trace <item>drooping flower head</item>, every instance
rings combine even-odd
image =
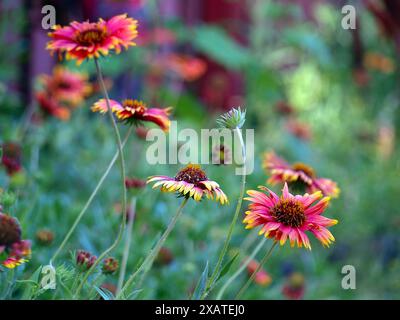
[[[137,100],[130,99],[126,99],[120,103],[114,100],[109,100],[111,109],[112,111],[120,121],[123,121],[129,124],[139,124],[142,122],[152,122],[159,126],[163,130],[167,132],[169,131],[170,121],[168,117],[173,109],[171,108],[147,108],[147,106],[144,102]],[[95,103],[92,108],[92,112],[97,112],[104,113],[108,110],[106,101],[105,99],[101,99]]]
[[[102,55],[105,56],[109,54],[111,50],[120,53],[122,48],[127,48],[136,44],[132,41],[137,37],[137,21],[131,18],[128,18],[126,14],[122,14],[113,17],[107,21],[100,18],[98,22],[82,22],[80,23],[75,21],[64,27],[57,25],[53,27],[54,31],[48,34],[53,39],[47,43],[47,48],[52,53],[56,52],[60,55],[65,54],[66,59],[76,59],[79,64],[87,58],[98,58]]]
[[[340,194],[340,190],[335,182],[326,178],[318,178],[313,168],[303,163],[299,162],[292,165],[288,164],[285,160],[279,157],[273,152],[267,152],[264,157],[263,166],[266,171],[271,175],[267,182],[273,185],[286,182],[289,184],[290,188],[303,192],[313,193],[319,190],[326,196],[336,197]]]
[[[251,196],[244,199],[251,202],[246,213],[246,218],[242,221],[247,224],[246,229],[250,229],[256,227],[261,226],[260,235],[264,234],[265,237],[274,239],[284,245],[288,238],[291,246],[304,247],[311,250],[310,242],[306,232],[310,232],[325,246],[329,247],[330,243],[334,241],[334,237],[327,228],[337,224],[337,220],[324,217],[322,214],[328,205],[330,198],[326,197],[320,199],[323,194],[319,191],[312,194],[298,195],[292,195],[289,191],[287,184],[285,183],[282,196],[278,197],[275,193],[262,185],[258,188],[268,193],[252,190],[247,191],[247,195]]]
[[[209,199],[215,199],[218,203],[218,201],[223,205],[228,203],[228,198],[220,188],[219,184],[214,181],[208,180],[205,172],[198,165],[188,164],[186,167],[179,171],[175,177],[161,176],[152,176],[148,178],[147,183],[154,182],[153,189],[161,186],[161,191],[166,192],[176,192],[181,196],[192,198],[196,201],[200,201],[205,196]]]
[[[50,96],[55,98],[58,102],[64,102],[74,107],[82,103],[82,101],[93,91],[92,85],[88,81],[87,75],[80,72],[76,72],[59,65],[54,68],[52,75],[40,75],[39,80],[43,86],[43,90]]]

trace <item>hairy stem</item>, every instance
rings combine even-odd
[[[140,266],[130,277],[125,284],[116,298],[119,299],[123,294],[130,286],[135,279],[138,274],[143,270],[145,274],[151,267],[153,262],[160,250],[170,233],[173,229],[177,221],[182,213],[183,209],[187,202],[189,198],[185,198],[182,202],[176,213],[172,219],[164,232],[153,249]],[[143,278],[144,274],[142,277]]]
[[[253,251],[249,257],[242,263],[239,269],[225,282],[223,286],[220,290],[216,298],[216,300],[221,300],[221,299],[223,295],[226,290],[231,284],[243,271],[254,258],[266,242],[267,238],[264,238],[257,246]]]
[[[114,130],[117,146],[118,144],[120,171],[121,175],[122,209],[122,219],[117,237],[110,247],[103,252],[84,276],[75,294],[77,298],[87,280],[91,273],[95,270],[97,266],[102,260],[105,257],[118,245],[122,237],[123,233],[125,229],[126,221],[126,210],[127,198],[125,180],[125,166],[122,143],[119,131],[111,108],[110,101],[106,87],[104,81],[102,73],[98,59],[94,59],[96,67],[98,78],[100,84],[105,98],[108,111],[108,114]]]
[[[262,260],[259,264],[255,271],[252,274],[248,280],[245,284],[239,291],[235,298],[235,300],[241,299],[240,298],[250,285],[254,279],[256,275],[260,270],[262,267],[266,262],[270,256],[273,250],[277,244],[279,242],[275,241],[271,247]]]
[[[240,193],[238,199],[237,204],[233,218],[229,228],[227,236],[220,254],[215,268],[209,280],[205,291],[201,297],[201,300],[205,299],[208,295],[210,291],[211,291],[220,272],[221,267],[229,246],[233,232],[235,226],[239,215],[242,204],[243,199],[245,190],[246,178],[246,150],[241,131],[239,128],[236,128],[235,131],[238,135],[241,146],[242,151],[243,169],[242,176]]]

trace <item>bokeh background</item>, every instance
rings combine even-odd
[[[262,154],[272,149],[291,162],[302,161],[314,167],[320,175],[335,180],[341,188],[340,198],[333,200],[326,215],[341,222],[331,229],[337,241],[327,250],[312,240],[313,250],[292,249],[287,245],[276,250],[264,268],[264,280],[254,284],[244,297],[251,299],[400,299],[400,270],[399,151],[397,147],[399,112],[400,3],[388,0],[343,1],[303,0],[125,0],[40,1],[0,0],[0,142],[4,145],[13,141],[17,146],[21,169],[14,175],[0,167],[3,209],[20,219],[25,238],[32,240],[32,257],[30,262],[18,268],[13,276],[18,280],[30,279],[38,267],[47,264],[116,151],[112,130],[106,118],[90,112],[90,107],[100,96],[93,62],[61,62],[46,51],[47,31],[41,27],[41,7],[46,4],[55,5],[57,23],[63,25],[73,21],[105,19],[124,12],[139,21],[138,46],[122,53],[103,58],[101,62],[112,97],[117,100],[129,97],[142,99],[157,107],[174,106],[173,119],[178,120],[179,128],[215,128],[215,118],[232,106],[247,108],[246,128],[255,129],[255,172],[247,178],[247,189],[254,189],[269,178],[262,168]],[[218,182],[231,200],[231,206],[222,207],[213,202],[190,203],[142,287],[134,296],[138,299],[184,299],[189,297],[207,263],[214,265],[226,235],[239,191],[240,177],[236,176],[232,165],[218,166],[209,165],[205,167],[209,177]],[[70,253],[81,248],[99,254],[114,241],[120,220],[119,172],[114,169],[57,263],[67,276],[73,262]],[[146,188],[139,190],[128,272],[132,272],[163,230],[179,204],[176,197]],[[87,74],[93,89],[85,101],[61,118],[47,113],[37,98],[42,74],[50,75],[54,67],[60,63],[72,70]],[[140,129],[130,139],[126,148],[128,175],[140,179],[155,174],[174,175],[181,165],[149,166],[145,156],[147,144]],[[260,240],[256,230],[247,231],[239,222],[235,229],[230,254],[241,251],[235,270]],[[344,4],[354,4],[357,14],[356,30],[343,30],[341,9]],[[341,269],[345,265],[353,265],[357,272],[357,290],[343,290]],[[225,293],[231,299],[249,275],[245,271]],[[29,297],[25,286],[16,284],[10,298]],[[49,292],[38,295],[39,299],[68,297],[60,286],[55,295]],[[108,276],[101,280],[111,292],[118,276]],[[53,241],[44,241],[36,234],[42,230],[52,231]],[[121,244],[113,255],[120,258],[123,248]]]

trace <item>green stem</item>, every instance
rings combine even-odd
[[[182,202],[176,213],[172,219],[161,237],[158,241],[154,248],[146,258],[140,266],[130,277],[125,284],[116,298],[117,300],[120,299],[123,294],[130,286],[137,276],[143,269],[145,274],[151,267],[153,262],[160,250],[170,233],[176,224],[177,221],[182,213],[183,209],[187,202],[189,198],[185,198]],[[142,278],[145,276],[143,274]]]
[[[121,175],[122,197],[122,220],[117,237],[111,246],[102,253],[91,267],[84,276],[75,294],[77,298],[87,280],[91,273],[95,270],[97,266],[102,260],[105,257],[116,247],[117,247],[122,237],[123,233],[125,229],[126,221],[126,210],[127,198],[125,180],[125,166],[122,143],[120,135],[111,107],[110,101],[106,87],[104,81],[101,69],[99,64],[98,59],[94,59],[96,67],[98,78],[105,98],[109,116],[114,130],[117,146],[118,144],[120,171]]]
[[[243,271],[247,266],[255,257],[259,251],[263,246],[268,238],[264,238],[257,246],[253,251],[251,254],[240,267],[232,276],[228,279],[220,290],[216,298],[216,300],[221,300],[222,297],[225,291],[231,284]]]
[[[228,249],[230,243],[234,228],[236,224],[240,212],[245,191],[246,177],[246,150],[241,131],[238,127],[235,130],[239,138],[241,146],[242,152],[243,168],[240,193],[235,211],[223,248],[220,254],[218,259],[217,264],[212,274],[208,283],[205,291],[201,297],[201,300],[205,299],[209,293],[212,289],[219,274],[223,261]]]
[[[254,279],[256,275],[260,270],[262,267],[266,262],[270,256],[273,250],[277,244],[279,242],[275,241],[271,247],[262,260],[259,264],[255,271],[252,274],[248,280],[245,284],[239,291],[235,298],[235,300],[238,300],[240,298],[250,285]]]
[[[67,243],[86,212],[89,207],[97,194],[118,158],[119,151],[117,151],[110,162],[107,168],[89,197],[87,201],[79,214],[65,237],[55,253],[50,260],[50,264],[55,261],[58,256]],[[128,131],[126,135],[122,144],[124,147],[132,131],[132,126]]]
[[[125,279],[126,269],[129,256],[131,242],[132,236],[132,232],[135,215],[136,207],[136,197],[132,197],[131,203],[130,207],[132,211],[132,213],[129,217],[129,219],[127,227],[127,231],[124,249],[119,276],[116,294],[117,296],[123,285],[123,283]]]

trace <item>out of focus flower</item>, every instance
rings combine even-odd
[[[117,288],[114,284],[110,283],[103,283],[101,286],[101,288],[106,290],[113,294],[114,295],[116,294]],[[99,298],[102,299],[102,297]]]
[[[353,78],[355,82],[358,86],[362,87],[366,86],[369,82],[370,81],[370,77],[366,69],[362,67],[360,67],[353,70]]]
[[[82,103],[82,102],[92,91],[92,87],[88,81],[87,75],[79,72],[75,72],[68,69],[62,66],[57,66],[53,69],[53,73],[51,76],[47,75],[41,75],[39,79],[43,86],[43,90],[56,100],[60,102],[64,102],[74,107]]]
[[[377,148],[378,154],[381,158],[386,159],[390,158],[390,157],[393,153],[395,146],[395,130],[393,126],[389,125],[382,125],[379,129],[378,135]]]
[[[286,283],[283,287],[282,290],[282,294],[287,298],[293,300],[299,300],[303,298],[305,290],[305,282],[304,277],[301,273],[295,272],[290,275]]]
[[[167,57],[166,61],[167,63],[167,67],[178,76],[184,80],[189,82],[194,81],[201,77],[205,73],[207,66],[205,62],[201,59],[192,56],[186,55],[176,54],[172,54]]]
[[[294,119],[292,118],[287,121],[285,126],[287,131],[291,134],[300,139],[307,141],[311,139],[312,137],[312,132],[310,127],[308,124],[298,121],[300,120]]]
[[[143,46],[156,45],[158,46],[171,45],[175,43],[177,39],[175,34],[172,30],[165,28],[157,27],[152,30],[141,32],[141,36],[138,39],[138,43]]]
[[[393,60],[379,53],[371,52],[370,52],[365,55],[364,60],[364,66],[368,69],[375,70],[386,74],[393,73],[395,69],[395,64],[394,66]]]
[[[173,253],[172,252],[169,248],[165,247],[162,247],[159,252],[155,260],[156,264],[161,265],[169,265],[174,259]]]
[[[340,190],[335,182],[326,178],[319,178],[317,177],[313,168],[301,162],[294,163],[293,165],[288,164],[285,160],[279,157],[273,152],[267,152],[264,157],[263,164],[263,168],[272,176],[268,179],[268,183],[273,185],[286,182],[290,185],[291,188],[298,189],[302,192],[306,191],[309,193],[313,193],[320,190],[325,196],[338,197]]]
[[[291,115],[295,113],[295,109],[289,103],[285,101],[278,101],[277,103],[276,101],[275,108],[276,112],[277,112],[282,115],[286,116]]]
[[[158,108],[147,108],[146,104],[141,101],[131,99],[127,99],[120,103],[114,100],[110,100],[110,106],[112,111],[116,116],[120,120],[128,123],[132,123],[139,124],[144,121],[148,122],[152,122],[156,124],[163,130],[167,132],[169,131],[170,123],[168,116],[170,115],[172,108],[166,108],[162,109]],[[92,110],[93,112],[97,112],[104,113],[108,110],[106,101],[105,99],[101,99],[93,105]]]
[[[42,230],[37,231],[36,236],[37,241],[41,244],[44,245],[49,245],[53,242],[54,238],[54,234],[52,231],[44,229],[40,229]]]
[[[52,53],[56,53],[60,55],[65,54],[65,59],[76,59],[79,64],[87,58],[98,58],[102,55],[105,56],[114,50],[116,54],[120,53],[122,48],[127,48],[136,44],[132,41],[137,37],[137,21],[131,18],[128,18],[126,14],[122,14],[113,17],[107,21],[100,18],[98,22],[82,22],[80,23],[75,21],[64,27],[57,25],[53,27],[54,31],[48,34],[52,39],[47,43],[47,48]]]
[[[231,154],[231,152],[229,148],[223,145],[221,145],[215,147],[212,154],[212,159],[213,157],[212,163],[218,165],[223,165],[232,163]]]
[[[218,203],[218,201],[223,205],[228,203],[228,198],[220,188],[219,184],[216,182],[208,179],[205,172],[198,165],[189,164],[186,167],[179,171],[175,177],[161,176],[152,176],[148,178],[147,183],[155,182],[153,189],[161,186],[161,191],[166,192],[176,192],[181,196],[188,198],[192,198],[196,201],[200,201],[204,195],[209,199],[215,199]]]
[[[255,227],[262,226],[258,235],[265,235],[265,237],[274,239],[284,245],[288,239],[292,248],[296,245],[312,250],[309,239],[305,232],[311,232],[324,246],[328,247],[335,240],[332,234],[327,228],[338,223],[336,219],[330,219],[322,216],[329,203],[330,197],[325,197],[319,200],[323,196],[320,191],[316,192],[311,195],[307,194],[294,196],[289,192],[287,184],[285,183],[281,197],[279,197],[273,192],[264,186],[260,186],[259,189],[267,192],[267,194],[259,191],[251,190],[247,191],[248,197],[243,199],[251,202],[248,207],[245,219],[242,221],[247,224],[246,229],[251,229]]]
[[[66,106],[62,104],[56,99],[52,97],[45,92],[41,91],[36,93],[36,98],[40,108],[46,115],[49,115],[57,118],[64,121],[69,120],[71,112],[71,110]]]
[[[254,278],[254,282],[261,286],[267,286],[272,282],[272,278],[270,276],[265,270],[261,269],[256,273],[256,274]],[[249,276],[250,276],[256,271],[259,266],[259,263],[255,260],[251,260],[249,264],[247,266],[247,271]]]
[[[233,108],[228,112],[222,115],[217,121],[220,127],[230,129],[242,128],[245,122],[246,118],[246,110],[242,111],[240,107],[236,108]]]
[[[127,189],[140,189],[145,187],[146,185],[146,181],[140,179],[134,178],[126,178],[125,180],[125,184]]]
[[[86,251],[80,250],[78,250],[76,256],[76,263],[77,265],[81,271],[86,271],[90,269],[93,265],[97,259],[97,257]]]
[[[21,159],[21,155],[22,153],[20,144],[19,144],[15,142],[6,142],[2,144],[2,155],[1,162],[4,167],[5,167],[7,174],[11,176],[21,171],[22,169]]]
[[[111,257],[104,259],[102,267],[102,273],[105,274],[112,274],[114,273],[118,270],[119,266],[119,262],[115,258]]]
[[[29,258],[31,254],[31,245],[30,241],[21,239],[21,229],[19,223],[17,219],[7,215],[3,213],[0,213],[0,261],[3,266],[7,268],[12,269],[28,261],[27,258]]]

